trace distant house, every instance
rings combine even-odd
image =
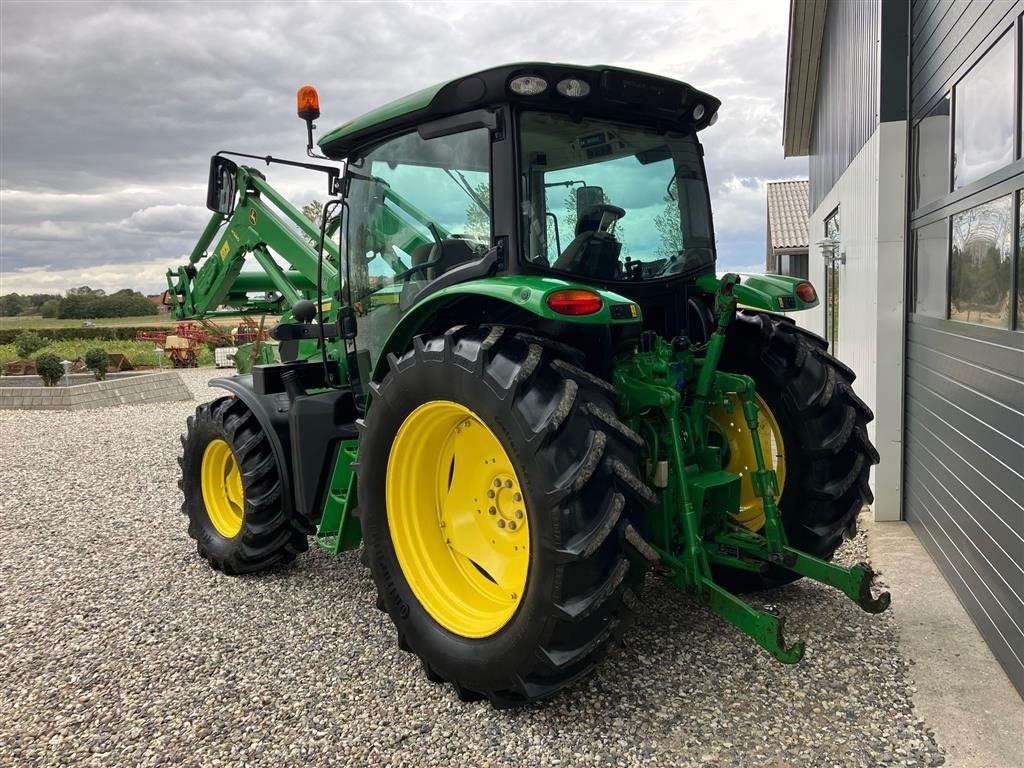
[[[809,249],[808,226],[808,180],[773,182],[767,184],[767,240],[766,271],[806,279],[808,275],[808,253]]]

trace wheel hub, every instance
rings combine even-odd
[[[762,499],[754,492],[751,475],[757,468],[750,430],[743,415],[742,404],[738,396],[732,395],[733,401],[731,411],[723,406],[714,407],[709,414],[720,432],[725,442],[725,470],[741,477],[740,508],[734,519],[737,523],[752,531],[759,531],[766,524]],[[766,465],[776,472],[780,497],[783,489],[786,471],[785,462],[785,451],[780,427],[772,412],[760,395],[755,395],[758,411],[758,432]]]
[[[244,493],[241,474],[233,452],[227,442],[222,439],[214,439],[206,447],[203,454],[201,470],[201,489],[205,506],[211,522],[219,534],[228,539],[234,538],[242,529],[244,513]]]
[[[394,440],[388,464],[386,484],[388,521],[395,552],[405,577],[421,605],[443,627],[465,637],[487,637],[500,629],[514,615],[524,593],[530,557],[528,512],[521,483],[501,441],[480,417],[463,405],[448,401],[432,401],[418,407],[405,419]]]

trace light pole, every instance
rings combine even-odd
[[[162,364],[165,351],[162,347],[155,347],[154,351],[158,360],[158,364],[160,369],[162,370]]]
[[[69,376],[71,369],[73,365],[73,362],[65,359],[66,360],[61,361],[62,368],[64,369],[64,386],[69,386],[70,384]]]

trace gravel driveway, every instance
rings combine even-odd
[[[893,614],[870,617],[836,592],[805,582],[752,599],[777,604],[789,617],[787,635],[808,641],[806,659],[795,667],[778,664],[736,630],[660,580],[649,578],[638,624],[596,674],[546,705],[506,713],[458,701],[451,688],[430,684],[414,657],[398,650],[391,624],[374,606],[372,583],[353,552],[335,558],[313,549],[285,571],[236,579],[213,573],[198,557],[179,510],[176,457],[185,418],[196,402],[70,412],[0,411],[0,765],[408,765],[413,766],[652,765],[762,768],[943,764],[941,750],[912,707],[906,666],[897,649]],[[200,400],[215,396],[205,385],[212,371],[182,373]],[[843,561],[867,559],[860,538],[840,551]]]

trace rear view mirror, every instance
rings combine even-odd
[[[212,211],[226,215],[230,215],[234,210],[237,187],[237,164],[230,160],[216,154],[211,159],[207,199],[207,207]]]

